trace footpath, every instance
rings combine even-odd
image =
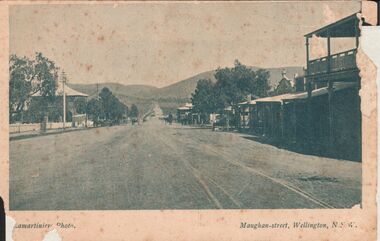
[[[45,131],[45,132],[38,130],[34,131],[30,131],[17,133],[10,133],[9,135],[9,139],[10,141],[15,140],[30,138],[47,135],[58,134],[70,132],[75,131],[77,131],[89,129],[84,127],[77,128],[70,127],[70,128],[61,129],[63,128],[58,129],[50,129]]]

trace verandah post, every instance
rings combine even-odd
[[[312,136],[312,126],[313,122],[312,115],[312,81],[309,76],[310,72],[310,65],[309,60],[310,62],[309,49],[309,36],[307,36],[306,39],[306,65],[307,67],[305,72],[306,78],[306,88],[307,92],[306,109],[306,135],[306,139],[304,143],[306,148],[308,152],[312,149],[313,145]],[[297,136],[295,137],[297,140]],[[305,139],[305,137],[302,138]],[[297,131],[296,134],[297,135]]]
[[[329,129],[329,139],[328,144],[329,148],[328,148],[331,153],[333,149],[333,107],[332,103],[333,93],[333,81],[330,79],[328,79],[328,101]],[[330,73],[331,71],[331,49],[330,32],[327,32],[327,47],[328,57],[327,55],[328,67],[327,72]]]

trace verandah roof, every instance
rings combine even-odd
[[[301,92],[299,93],[291,93],[280,95],[262,98],[257,99],[249,102],[249,104],[247,101],[239,103],[239,105],[254,105],[258,103],[282,103],[291,101],[296,100],[307,99],[308,97],[308,93],[306,92]],[[333,90],[334,91],[338,91],[343,90],[349,88],[356,87],[358,83],[348,82],[345,82],[341,83],[334,83]],[[327,86],[322,88],[316,89],[312,91],[312,97],[316,97],[321,95],[328,94],[328,90]]]
[[[67,97],[88,97],[88,95],[84,93],[78,91],[71,88],[66,85],[65,86],[65,93]],[[59,83],[57,87],[55,95],[56,94],[58,96],[62,96],[63,94],[63,87],[61,83]],[[34,97],[41,96],[41,93],[39,92],[36,93],[32,95]]]
[[[357,26],[361,17],[361,13],[356,13],[349,16],[339,20],[307,34],[306,33],[305,37],[311,37],[314,35],[320,37],[355,37],[357,33],[356,33],[358,26]]]
[[[339,83],[334,83],[333,90],[334,92],[350,88],[358,86],[357,85],[357,83],[349,82],[341,82]],[[283,99],[284,102],[296,100],[308,99],[308,95],[307,92],[303,92],[301,93],[292,94],[294,95],[290,98]],[[322,88],[316,89],[312,91],[311,96],[314,97],[320,96],[323,95],[328,94],[328,87],[324,87]]]
[[[287,94],[285,94],[274,96],[268,97],[257,99],[254,101],[257,103],[267,102],[267,103],[271,102],[275,102],[282,103],[282,100],[285,99],[290,98],[294,95],[296,94],[290,93]]]

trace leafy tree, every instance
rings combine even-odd
[[[41,107],[43,104],[43,99],[41,98],[36,98],[35,100],[31,101],[29,105],[28,104],[28,109],[26,110],[24,115],[23,118],[25,122],[31,123],[42,122],[44,116],[44,112],[42,111]]]
[[[270,89],[269,81],[270,75],[269,71],[268,71],[264,69],[260,69],[256,71],[256,78],[253,87],[252,91],[251,89],[253,95],[255,95],[259,97],[266,97],[268,96],[268,92]]]
[[[39,112],[46,112],[48,104],[54,101],[55,94],[58,77],[58,67],[56,67],[54,62],[43,56],[42,53],[36,53],[35,57],[32,61],[26,57],[19,57],[16,55],[10,55],[9,65],[10,81],[9,85],[10,89],[9,102],[9,109],[10,121],[12,122],[19,119],[26,106],[30,104],[31,96],[37,93],[46,100],[42,101],[39,106]]]
[[[129,116],[134,118],[138,118],[139,114],[139,111],[136,105],[134,104],[132,104],[130,111]]]
[[[19,58],[14,55],[10,55],[10,65],[9,69],[10,73],[10,78],[9,89],[10,87],[9,96],[9,114],[12,121],[15,116],[19,114],[23,111],[24,107],[29,100],[32,89],[32,81],[35,76],[33,64],[30,60],[25,57],[23,58]]]
[[[74,101],[74,107],[76,111],[78,114],[82,114],[86,113],[86,103],[85,99],[81,98],[76,98]],[[61,106],[63,105],[58,105]]]
[[[228,68],[218,69],[215,74],[217,81],[215,85],[217,97],[217,105],[219,109],[228,106],[234,106],[238,103],[245,99],[248,94],[251,94],[256,96],[263,97],[267,96],[268,92],[270,88],[268,82],[269,76],[269,72],[265,70],[261,69],[255,71],[249,68],[242,64],[236,59],[234,68]]]
[[[127,114],[128,107],[121,102],[114,96],[111,99],[111,106],[112,104],[113,108],[111,108],[109,112],[110,118],[114,121],[119,122],[123,117],[123,115]]]
[[[104,118],[104,112],[103,105],[100,100],[101,99],[95,98],[93,99],[91,99],[87,104],[86,110],[88,115],[94,120],[94,121],[96,125],[99,120]]]
[[[34,61],[35,63],[35,71],[37,82],[36,80],[37,86],[36,90],[37,89],[43,97],[55,97],[56,88],[58,80],[58,72],[59,68],[56,67],[54,62],[43,56],[42,53],[36,53],[36,56]]]
[[[99,98],[90,100],[87,105],[87,113],[92,117],[94,121],[97,121],[103,119],[111,121],[114,123],[118,123],[128,112],[128,107],[124,104],[115,96],[112,93],[107,87],[104,87],[99,94]]]
[[[106,87],[104,87],[99,94],[99,95],[101,102],[103,111],[104,109],[105,119],[110,120],[111,118],[111,114],[110,114],[112,110],[113,106],[112,107],[113,97],[114,97],[111,91]]]
[[[125,106],[125,112],[128,117],[130,110],[129,112],[129,107],[127,106]]]
[[[192,93],[192,98],[191,98],[193,106],[194,106],[194,110],[202,114],[208,114],[213,113],[216,107],[216,102],[214,89],[214,85],[211,80],[207,79],[200,79],[197,83],[197,85],[194,93]]]

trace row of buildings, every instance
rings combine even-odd
[[[366,25],[365,20],[359,12],[304,35],[306,50],[306,66],[304,75],[294,78],[294,92],[263,98],[253,99],[249,98],[233,108],[226,108],[224,115],[238,115],[238,122],[235,127],[241,131],[251,132],[262,139],[284,147],[305,153],[357,161],[361,161],[361,115],[359,90],[361,85],[359,71],[356,61],[359,46],[360,24]],[[325,49],[326,55],[319,58],[310,58],[311,39],[325,40]],[[353,40],[353,47],[340,52],[333,52],[332,39],[343,39],[349,39]],[[184,114],[191,117],[190,121],[194,122],[199,118],[196,113],[191,113],[191,106],[183,106],[178,109],[178,117]]]

